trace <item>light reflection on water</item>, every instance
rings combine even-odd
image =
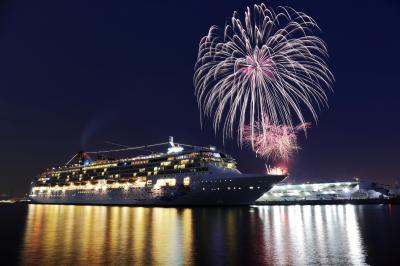
[[[108,264],[165,265],[210,264],[219,265],[259,264],[290,265],[338,265],[360,265],[365,264],[365,254],[355,206],[348,205],[316,206],[281,206],[238,208],[159,208],[49,205],[30,205],[24,235],[24,240],[20,256],[22,265],[64,265],[68,264],[81,265],[93,264],[98,265]]]
[[[365,252],[362,245],[362,241],[356,213],[356,207],[351,205],[329,205],[325,206],[295,206],[285,207],[281,206],[271,207],[261,207],[260,217],[264,222],[264,238],[267,243],[267,249],[271,249],[270,253],[274,263],[281,265],[311,265],[315,264],[322,265],[347,265],[351,264],[356,265],[361,265],[366,264],[365,259]]]

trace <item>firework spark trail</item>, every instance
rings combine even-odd
[[[231,137],[238,131],[238,140],[242,143],[245,124],[252,126],[259,121],[264,122],[264,113],[269,123],[276,125],[282,124],[290,126],[297,122],[305,123],[301,106],[309,110],[315,121],[317,121],[317,110],[327,104],[327,96],[324,89],[331,89],[333,77],[325,61],[327,57],[327,49],[323,40],[313,34],[313,30],[319,30],[318,24],[309,16],[288,7],[279,7],[274,10],[262,5],[254,5],[253,13],[248,6],[243,22],[239,17],[236,11],[222,32],[215,26],[211,27],[207,36],[203,37],[199,46],[198,58],[195,67],[194,82],[196,94],[201,115],[213,118],[213,126],[216,132],[222,125],[223,131],[223,138]]]
[[[310,123],[303,123],[296,126],[295,127],[286,125],[274,125],[269,123],[268,118],[264,118],[265,123],[259,122],[256,123],[252,126],[245,126],[243,136],[243,141],[247,144],[252,147],[255,152],[262,157],[267,159],[288,161],[289,157],[297,150],[301,148],[297,145],[297,134],[305,130],[310,127]]]

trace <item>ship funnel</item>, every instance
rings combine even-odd
[[[87,165],[91,163],[92,161],[92,160],[88,154],[87,152],[81,151],[78,154],[78,161],[80,165]]]

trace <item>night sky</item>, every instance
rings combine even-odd
[[[192,79],[199,41],[213,24],[223,26],[235,10],[243,13],[247,5],[261,2],[245,1],[137,1],[49,1],[11,1],[3,0],[0,5],[0,193],[22,195],[28,191],[30,180],[46,168],[64,163],[81,149],[90,150],[113,147],[103,141],[112,141],[128,145],[141,145],[166,141],[171,134],[177,142],[201,145],[212,144],[222,148],[237,159],[241,170],[247,172],[262,172],[265,164],[249,150],[237,148],[236,141],[228,141],[223,148],[221,132],[215,135],[209,122],[201,128]],[[291,161],[289,167],[291,178],[300,181],[317,179],[327,181],[348,179],[356,176],[362,179],[390,183],[400,177],[399,160],[400,77],[399,73],[400,51],[400,3],[395,0],[365,1],[268,1],[269,6],[288,5],[313,17],[322,29],[320,36],[327,42],[330,56],[328,62],[335,76],[334,93],[329,94],[329,107],[320,112],[319,123],[310,129],[307,139],[301,138],[300,143],[303,148]]]

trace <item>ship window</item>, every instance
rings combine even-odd
[[[176,184],[176,179],[174,178],[166,178],[164,179],[158,179],[155,185],[156,188],[167,186],[175,186]]]
[[[184,186],[189,186],[190,182],[190,177],[185,177],[183,181]]]
[[[232,163],[228,163],[227,166],[227,168],[229,168],[233,169],[234,168],[234,164]]]

